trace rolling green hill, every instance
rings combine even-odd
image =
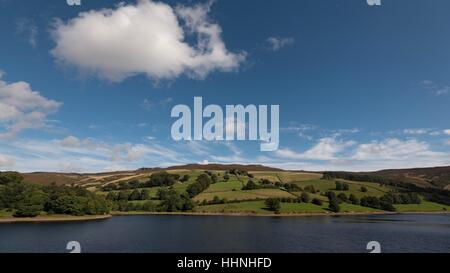
[[[23,174],[25,185],[48,185],[53,184],[57,187],[81,188],[106,200],[113,212],[136,214],[140,212],[174,212],[217,213],[258,214],[269,215],[275,213],[280,214],[330,214],[334,212],[347,213],[367,213],[388,211],[407,212],[445,212],[450,210],[449,172],[450,167],[402,170],[389,170],[367,173],[339,172],[322,172],[288,171],[256,165],[200,165],[192,164],[164,169],[158,168],[145,168],[133,171],[91,174],[37,173]],[[14,207],[7,204],[2,204],[6,211],[0,207],[0,217],[14,214]],[[0,182],[0,206],[2,201],[1,194],[8,187]]]

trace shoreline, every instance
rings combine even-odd
[[[353,212],[331,213],[295,213],[273,214],[242,213],[213,213],[191,212],[111,212],[111,214],[106,215],[84,216],[44,216],[32,218],[28,217],[26,218],[4,217],[0,217],[0,224],[21,223],[28,223],[71,222],[77,222],[101,220],[109,219],[116,216],[120,217],[121,216],[205,216],[228,217],[278,217],[282,218],[287,217],[325,217],[360,216],[383,215],[400,215],[404,214],[406,215],[410,214],[425,215],[446,215],[450,213],[445,211],[439,212],[434,212]]]
[[[58,222],[79,222],[86,221],[103,220],[111,218],[113,216],[110,214],[106,215],[102,215],[82,216],[74,216],[64,215],[48,216],[26,217],[22,218],[14,217],[0,217],[0,224],[17,223],[35,223]]]
[[[133,212],[129,213],[125,212],[111,212],[112,216],[153,216],[157,215],[172,216],[211,216],[234,217],[315,217],[319,216],[323,217],[344,216],[359,216],[382,215],[390,215],[413,214],[437,214],[435,215],[444,214],[450,214],[450,212],[393,212],[382,211],[378,212],[353,212],[331,213],[295,213],[273,214],[242,213],[219,213],[183,212]]]

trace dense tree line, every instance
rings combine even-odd
[[[265,200],[265,204],[268,210],[275,212],[276,214],[280,213],[281,207],[281,203],[279,199],[275,198],[269,198]]]
[[[195,203],[190,199],[190,195],[186,192],[180,193],[175,190],[171,189],[167,190],[165,190],[164,194],[159,194],[161,201],[159,205],[158,206],[158,210],[160,211],[171,212],[184,211],[188,211],[192,210],[195,206]]]
[[[190,176],[186,175],[181,179],[179,174],[171,174],[165,171],[160,171],[162,172],[157,172],[152,174],[146,181],[141,182],[135,179],[130,181],[122,181],[118,183],[111,183],[102,187],[102,191],[126,190],[151,187],[166,187],[171,186],[178,182],[185,182],[189,180]]]
[[[191,198],[196,196],[205,190],[211,185],[212,181],[209,175],[205,174],[202,174],[198,176],[195,182],[189,185],[186,190],[189,195]]]
[[[254,180],[249,180],[242,188],[242,190],[253,190],[262,188],[262,185],[258,185],[254,182],[252,181]]]
[[[387,202],[393,204],[421,204],[422,201],[420,197],[417,193],[397,193],[389,192],[380,198],[381,201]]]
[[[384,210],[389,211],[396,211],[396,209],[393,205],[393,204],[389,202],[373,196],[366,196],[361,198],[360,203],[361,206]]]
[[[345,183],[342,183],[338,181],[335,181],[336,188],[334,189],[337,191],[349,191],[349,184]]]
[[[262,179],[257,183],[250,179],[242,188],[242,190],[246,190],[267,189],[281,189],[285,190],[289,192],[295,192],[302,191],[302,188],[297,185],[293,183],[288,183],[284,184],[280,182],[277,182],[274,184],[270,181],[266,179]]]
[[[369,182],[383,184],[389,184],[395,181],[392,181],[394,180],[388,178],[379,176],[361,173],[339,172],[325,172],[323,175],[323,179],[331,180],[334,179],[341,179],[355,181]]]
[[[148,201],[144,202],[131,202],[134,201],[140,201],[138,200],[122,199],[118,199],[114,200],[113,210],[126,212],[131,211],[163,212],[167,212],[190,211],[195,207],[195,203],[191,200],[187,192],[180,193],[173,189],[166,188],[162,188],[157,191],[156,197],[160,202],[151,201],[146,199],[142,199]]]
[[[313,185],[307,185],[309,186],[305,186],[303,190],[306,192],[313,193],[314,195],[317,191],[318,192]]]
[[[123,200],[119,200],[121,201],[114,201],[112,210],[117,211],[127,212],[132,211],[137,211],[154,212],[158,211],[158,208],[156,203],[152,201],[147,201],[143,203],[140,203],[130,202]]]
[[[337,213],[340,212],[340,206],[339,204],[340,202],[338,198],[334,192],[330,191],[327,193],[328,201],[329,199],[329,204],[328,209],[333,212]]]
[[[149,190],[145,189],[139,190],[136,189],[132,191],[127,191],[123,190],[118,192],[110,192],[106,195],[106,199],[113,201],[129,201],[146,200],[150,199],[150,197]]]
[[[227,173],[225,173],[223,177],[223,180],[224,182],[228,182],[230,178],[230,175]]]
[[[249,173],[247,171],[243,170],[235,169],[231,169],[233,170],[229,170],[228,173],[234,175],[245,176],[249,176]]]
[[[404,181],[376,175],[361,173],[337,172],[325,172],[323,176],[324,179],[342,179],[354,181],[370,182],[374,183],[378,183],[382,185],[387,185],[399,188],[402,188],[411,192],[420,193],[425,199],[429,201],[447,205],[450,205],[450,191],[448,190],[430,187],[420,187],[412,183]],[[365,192],[368,191],[364,186]],[[363,192],[363,187],[361,189]]]
[[[83,188],[79,187],[55,186],[57,185],[44,186],[28,183],[23,181],[23,177],[17,173],[7,172],[5,173],[0,173],[0,209],[9,209],[15,211],[14,216],[19,217],[34,217],[38,215],[42,212],[49,214],[65,214],[78,216],[85,215],[97,215],[109,213],[112,204],[104,198],[93,193]]]
[[[295,192],[302,191],[302,188],[297,185],[298,184],[292,183],[286,183],[288,184],[284,184],[284,188],[289,192]]]
[[[323,201],[317,198],[313,198],[313,201],[312,199],[311,203],[316,205],[321,206],[323,205]]]

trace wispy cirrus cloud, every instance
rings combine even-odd
[[[437,96],[439,96],[446,95],[450,93],[450,86],[446,85],[440,85],[430,80],[425,80],[420,83],[420,84],[424,89],[428,91]]]
[[[7,156],[0,154],[0,168],[5,167],[11,167],[15,165],[15,163],[14,159],[8,156]]]
[[[0,143],[0,149],[2,152],[0,159],[1,166],[4,170],[11,169],[27,172],[34,171],[61,171],[65,172],[69,171],[78,172],[98,172],[116,169],[119,167],[123,170],[133,169],[142,167],[170,165],[176,163],[189,162],[192,158],[172,148],[156,143],[115,143],[107,142],[91,138],[79,138],[75,136],[67,136],[66,138],[49,140],[21,139],[8,142]]]
[[[275,162],[271,165],[279,167],[284,166],[291,169],[298,169],[318,171],[331,170],[362,171],[371,171],[383,169],[442,166],[450,164],[450,153],[432,150],[431,145],[427,142],[414,139],[403,140],[395,138],[380,140],[376,140],[366,143],[358,143],[351,141],[325,141],[326,145],[322,141],[317,144],[305,152],[301,153],[295,152],[289,149],[283,149],[276,152],[276,156],[284,160],[283,162]],[[328,148],[318,148],[322,146]],[[293,159],[298,161],[292,161]]]
[[[277,37],[273,36],[268,38],[267,38],[266,42],[270,50],[274,51],[278,51],[285,47],[290,46],[294,44],[295,40],[294,38],[290,37],[282,38],[284,37]]]
[[[275,152],[276,155],[283,158],[305,160],[333,160],[337,158],[337,154],[341,152],[345,151],[345,149],[352,146],[357,143],[353,141],[347,141],[339,140],[334,137],[327,137],[319,140],[319,142],[309,149],[301,153],[293,151],[289,149],[280,149]]]
[[[149,99],[144,99],[140,105],[143,110],[149,111],[153,109],[155,109],[156,106],[165,107],[169,106],[173,101],[173,99],[172,97],[168,97],[166,98],[165,98],[155,102],[153,102]]]
[[[37,26],[34,22],[33,20],[26,18],[20,18],[16,20],[16,33],[21,36],[24,37],[27,42],[34,48],[36,48],[38,44],[38,37],[39,31]]]

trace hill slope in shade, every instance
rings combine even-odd
[[[424,168],[402,169],[397,170],[393,169],[389,170],[384,170],[373,172],[373,174],[393,179],[397,179],[406,182],[412,183],[418,186],[427,187],[427,186],[432,187],[444,188],[450,190],[450,166],[446,166],[442,167]]]

